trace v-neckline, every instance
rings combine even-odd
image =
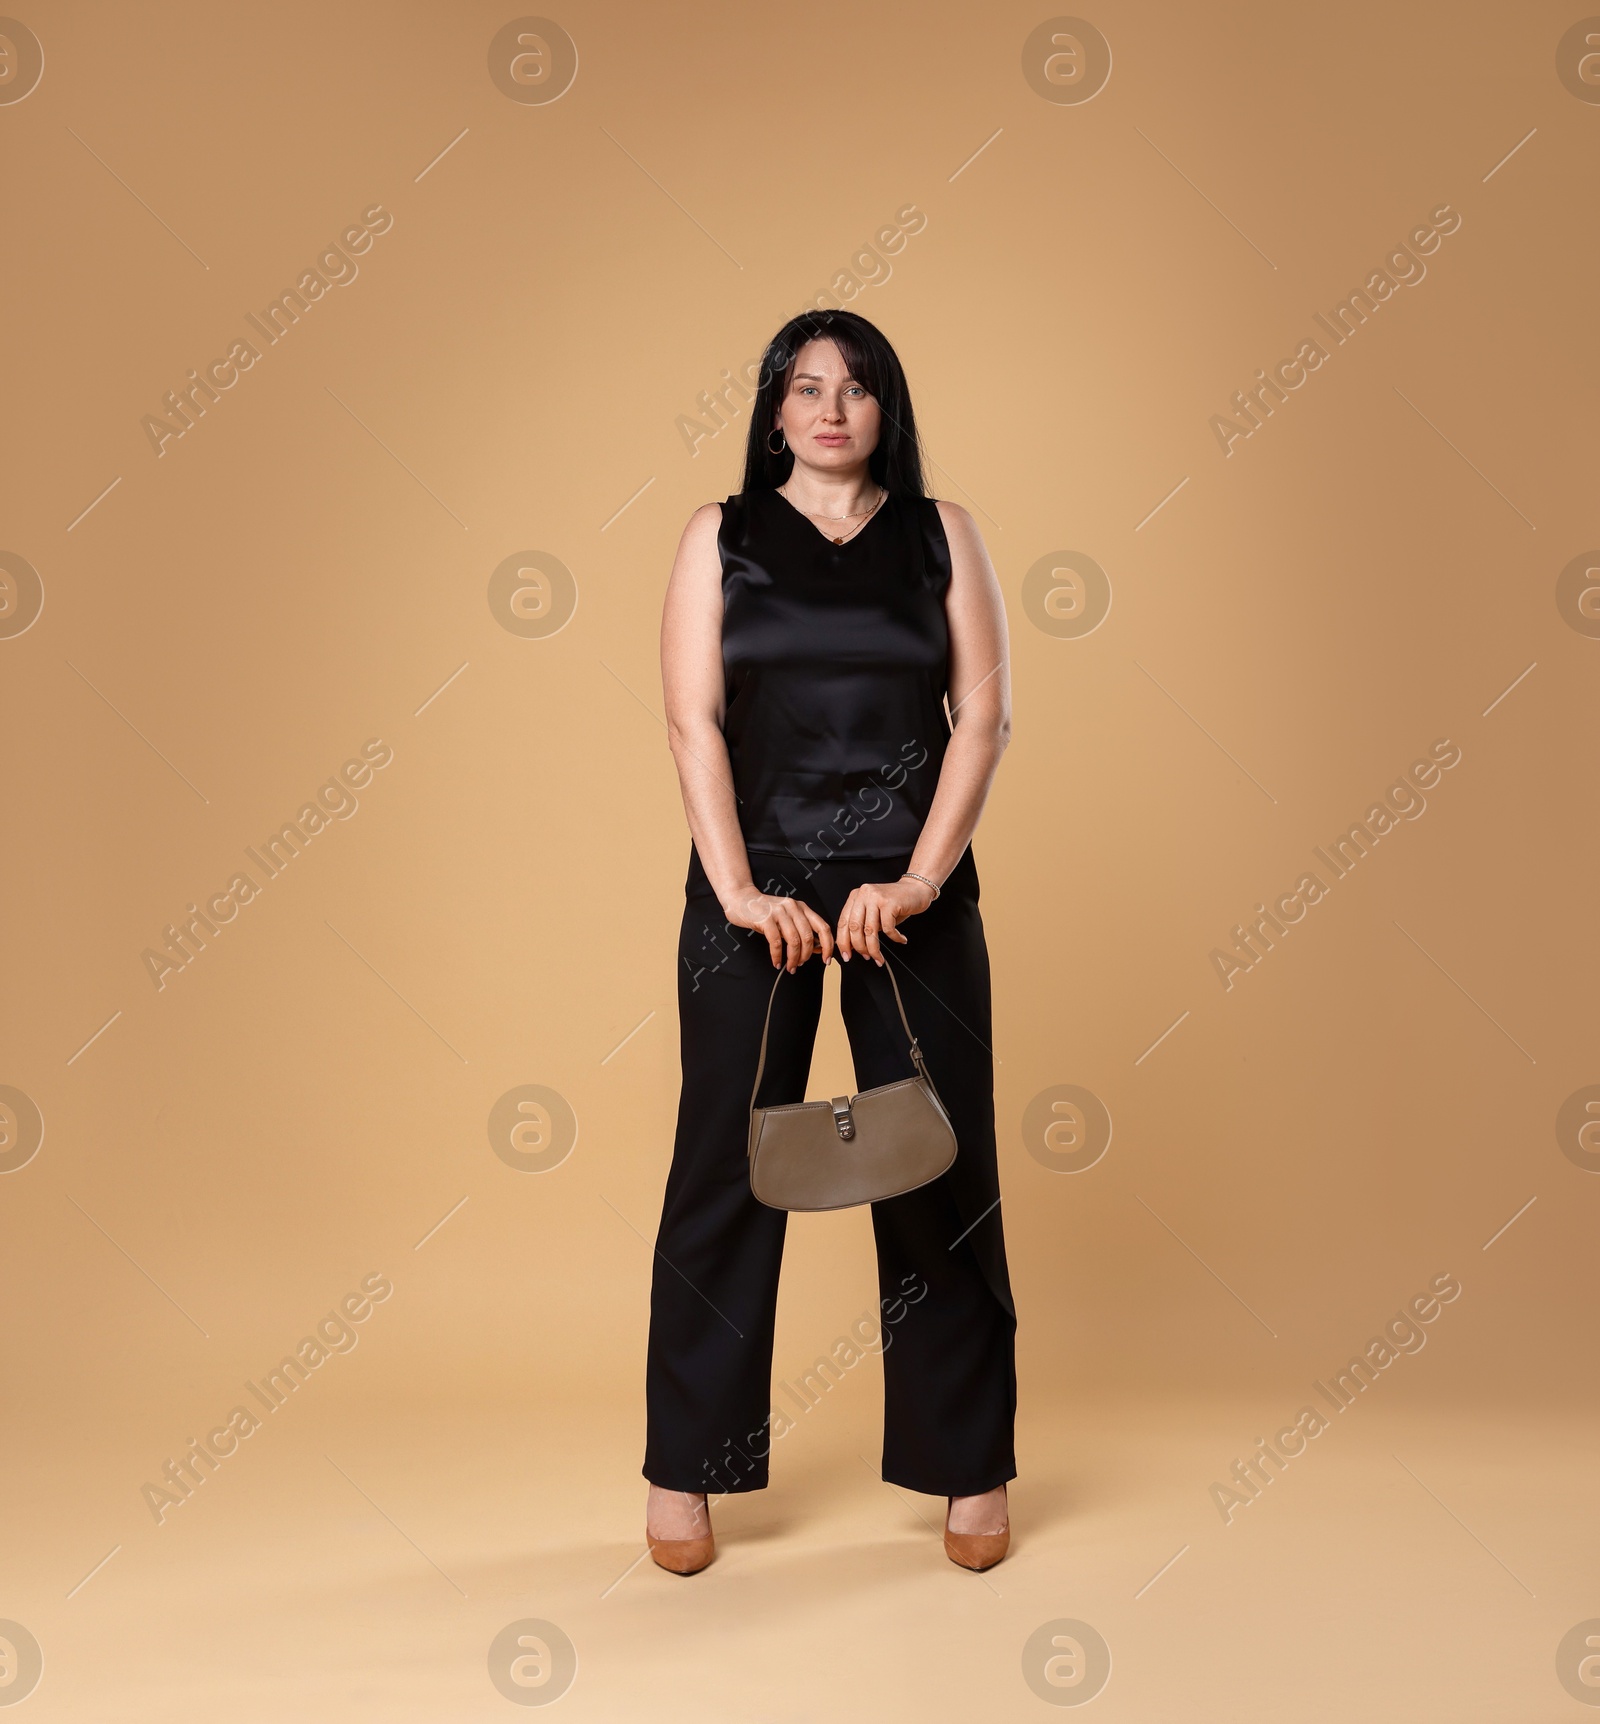
[[[807,531],[820,540],[831,550],[840,551],[857,542],[864,537],[877,519],[887,511],[894,498],[886,493],[882,502],[863,525],[850,537],[841,541],[837,541],[817,527],[812,520],[775,487],[772,493]]]

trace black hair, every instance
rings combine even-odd
[[[852,378],[866,388],[879,405],[882,422],[878,443],[869,459],[869,475],[892,496],[920,498],[926,496],[921,453],[907,381],[899,358],[883,333],[867,319],[848,311],[808,310],[789,320],[769,342],[762,358],[750,423],[742,491],[774,488],[789,478],[795,460],[788,448],[774,455],[769,443],[777,410],[784,399],[797,354],[812,339],[834,341]]]

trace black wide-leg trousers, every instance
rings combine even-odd
[[[692,850],[680,942],[678,989],[683,1080],[672,1161],[655,1252],[647,1369],[646,1479],[664,1488],[713,1494],[766,1487],[773,1430],[770,1384],[776,1302],[787,1215],[754,1199],[748,1177],[749,1106],[774,970],[765,937],[729,925]],[[904,1488],[937,1495],[978,1495],[1014,1477],[1015,1315],[1005,1257],[995,1148],[989,966],[978,902],[978,875],[969,849],[930,908],[903,925],[908,944],[882,943],[959,1147],[954,1164],[936,1182],[871,1206],[878,1264],[885,1392],[882,1477]],[[859,954],[841,967],[841,1003],[859,1090],[915,1074],[888,978],[870,958]],[[822,998],[823,967],[815,957],[781,982],[774,1003],[761,1106],[804,1100]],[[759,889],[804,900],[834,927],[850,891],[862,883],[897,881],[910,859],[805,861],[752,851],[752,873]]]

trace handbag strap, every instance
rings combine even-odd
[[[908,1040],[910,1055],[919,1076],[931,1083],[918,1041],[909,1024],[890,960],[886,955],[883,967],[889,978],[902,1025]],[[757,1071],[752,1093],[750,1107],[754,1110],[765,1068],[772,1011],[778,986],[787,972],[786,968],[780,967],[771,991],[763,1027]]]

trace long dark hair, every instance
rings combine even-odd
[[[751,417],[742,490],[748,492],[775,487],[789,478],[795,459],[787,448],[775,455],[769,446],[776,411],[784,399],[798,351],[814,338],[834,341],[852,378],[868,390],[880,407],[882,423],[878,444],[869,459],[869,475],[892,496],[921,498],[926,495],[920,446],[905,372],[891,344],[877,327],[859,315],[843,310],[806,311],[788,321],[769,342],[760,365]]]

